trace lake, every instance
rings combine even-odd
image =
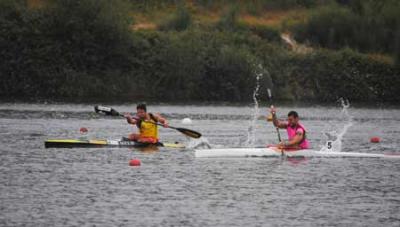
[[[161,141],[180,142],[187,144],[188,148],[180,150],[163,148],[151,152],[128,148],[63,149],[59,148],[44,149],[44,140],[54,138],[121,138],[136,129],[121,118],[102,116],[94,113],[92,104],[25,104],[1,103],[0,108],[0,226],[322,226],[400,226],[400,159],[354,158],[311,158],[303,160],[289,160],[282,158],[237,158],[199,159],[194,157],[194,146],[200,142],[190,140],[174,129],[160,128]],[[278,116],[284,119],[288,111],[293,109],[299,112],[302,124],[307,128],[307,135],[314,149],[321,149],[327,140],[326,133],[342,136],[340,151],[372,153],[400,152],[400,108],[344,108],[340,106],[328,106],[310,105],[278,107]],[[267,108],[261,106],[258,113],[251,105],[235,106],[149,105],[148,112],[159,112],[167,118],[172,126],[189,128],[203,133],[202,142],[208,142],[213,147],[258,147],[277,142],[277,134],[271,122],[266,122]],[[111,106],[120,112],[135,112],[135,104],[120,104]],[[142,164],[138,168],[127,165],[134,158],[140,159]],[[181,120],[187,117],[192,119],[192,125],[183,125]],[[370,143],[370,138],[376,136],[381,138],[381,143]],[[81,134],[80,127],[86,127],[89,133]],[[286,138],[285,133],[281,130],[282,137]]]

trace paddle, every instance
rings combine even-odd
[[[279,142],[280,143],[282,142],[280,134],[279,129],[280,128],[276,127],[275,126]],[[268,87],[267,91],[269,99],[271,102],[272,104],[272,94],[270,89]],[[281,151],[283,157],[284,154],[284,149],[282,147]],[[273,114],[273,118],[276,117],[274,112]],[[271,108],[273,108],[273,105],[271,105]]]
[[[99,106],[95,106],[94,108],[96,113],[103,113],[107,115],[113,116],[117,116],[126,117],[117,111],[109,107]],[[173,129],[174,129],[182,133],[187,136],[194,138],[199,138],[202,136],[201,133],[188,129],[184,128],[180,128],[169,126],[167,127]],[[147,121],[148,122],[157,125],[163,126],[163,125],[157,122]],[[139,118],[133,117],[131,117],[137,120],[139,120]]]

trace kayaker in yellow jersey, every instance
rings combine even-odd
[[[158,143],[158,125],[153,123],[161,123],[164,127],[168,127],[168,124],[165,118],[158,114],[148,113],[147,110],[146,104],[138,104],[136,108],[137,112],[135,117],[133,117],[129,114],[124,115],[128,123],[134,125],[139,129],[139,133],[135,133],[129,134],[128,139],[134,141],[145,143]]]

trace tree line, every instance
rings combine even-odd
[[[278,30],[263,26],[247,26],[238,21],[235,6],[225,13],[214,27],[193,27],[190,12],[181,2],[173,16],[156,30],[135,31],[131,29],[134,19],[130,14],[131,5],[128,1],[88,0],[74,1],[52,0],[46,6],[31,10],[24,1],[2,0],[0,4],[0,50],[1,54],[0,67],[0,96],[4,99],[38,99],[80,101],[94,100],[121,101],[143,100],[176,102],[193,101],[211,101],[250,102],[256,82],[256,75],[261,74],[260,84],[261,88],[260,97],[266,97],[266,88],[272,88],[276,99],[287,100],[318,101],[334,101],[343,96],[354,101],[399,101],[398,90],[400,86],[399,66],[365,55],[348,45],[344,48],[340,48],[340,41],[332,40],[337,45],[336,50],[317,48],[312,53],[300,54],[289,51],[280,40]],[[297,25],[307,28],[308,24]]]

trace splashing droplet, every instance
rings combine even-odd
[[[247,134],[247,139],[244,144],[246,145],[244,146],[254,146],[256,139],[256,125],[259,114],[259,105],[258,100],[257,98],[260,87],[260,80],[263,76],[264,69],[260,63],[256,68],[257,69],[255,73],[256,77],[256,86],[253,93],[253,97],[254,107],[252,115],[252,119],[248,127]]]
[[[327,132],[324,133],[327,138],[327,141],[330,141],[330,146],[332,147],[328,147],[328,144],[323,147],[322,147],[321,151],[338,151],[338,152],[342,151],[342,141],[344,136],[347,132],[349,128],[353,125],[353,116],[350,115],[348,111],[350,105],[349,101],[342,98],[338,101],[340,101],[342,106],[342,110],[340,115],[346,122],[343,127],[339,132],[335,131]]]
[[[208,140],[204,137],[200,137],[202,138],[194,139],[190,139],[188,144],[187,147],[191,149],[211,149],[212,147]]]

